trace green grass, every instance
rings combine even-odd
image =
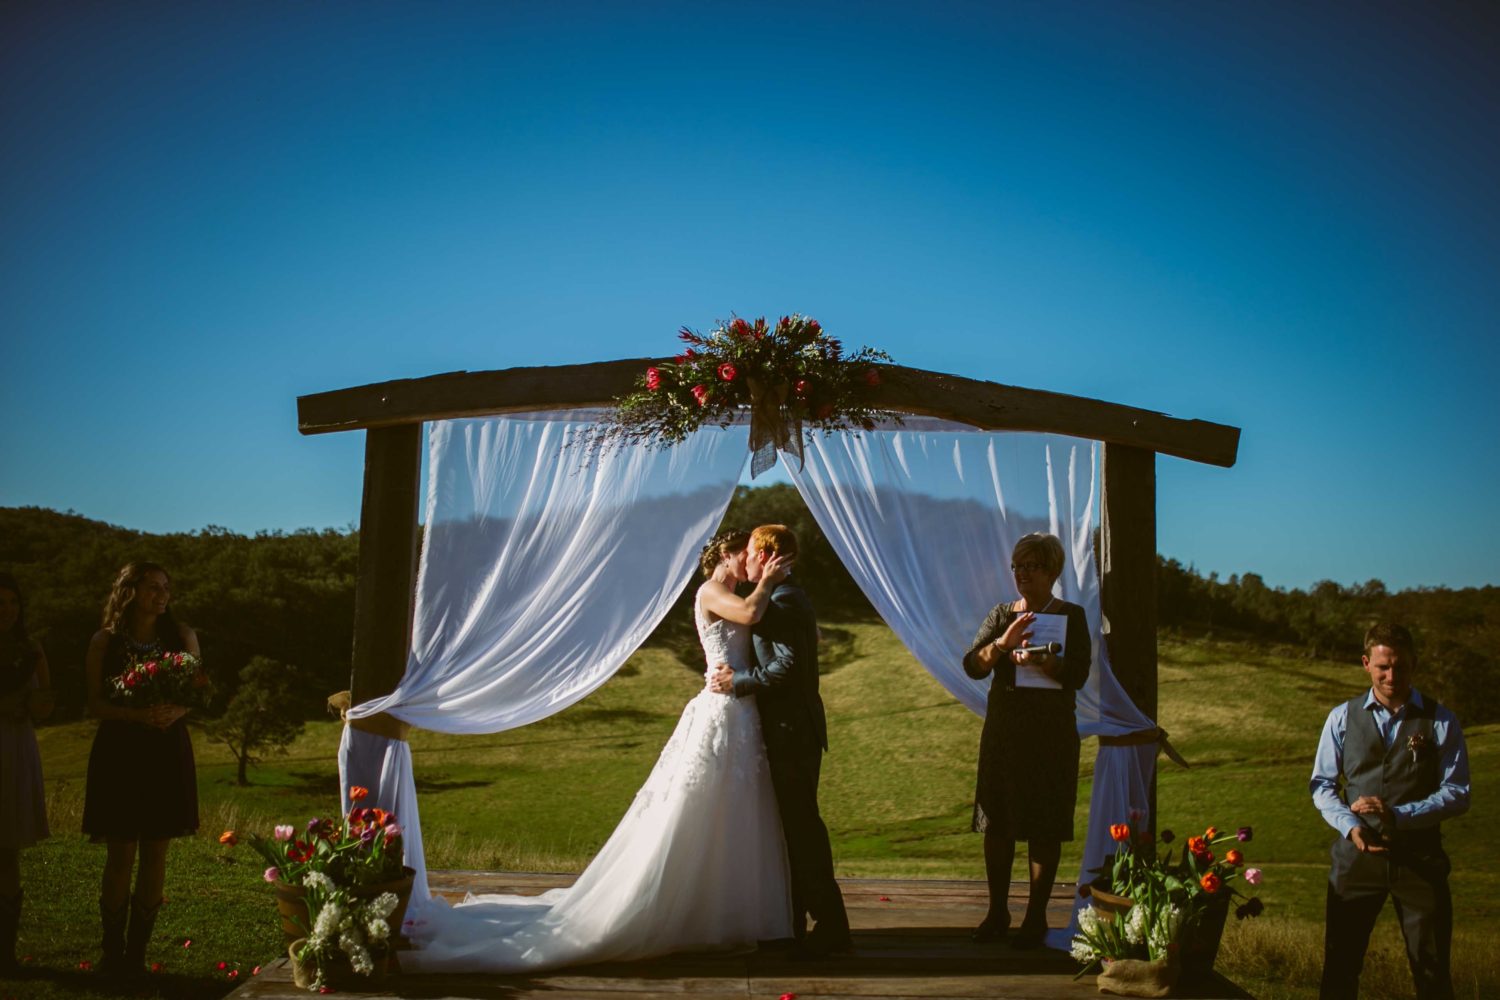
[[[1185,771],[1163,760],[1158,784],[1161,825],[1185,834],[1207,825],[1256,828],[1246,854],[1268,877],[1260,891],[1268,915],[1228,927],[1219,967],[1260,996],[1312,997],[1321,960],[1322,906],[1330,832],[1310,803],[1307,781],[1318,732],[1329,707],[1359,691],[1363,675],[1356,666],[1290,658],[1249,644],[1163,638],[1161,646],[1161,721],[1193,767]],[[603,843],[651,767],[685,703],[703,683],[664,649],[646,649],[594,696],[564,713],[522,730],[472,738],[417,732],[412,740],[431,867],[577,872]],[[842,625],[850,647],[823,681],[834,751],[825,759],[822,798],[841,876],[982,878],[979,839],[968,831],[980,720],[955,702],[879,624]],[[253,787],[237,789],[228,752],[197,739],[203,834],[174,844],[169,862],[167,896],[150,958],[165,963],[168,975],[152,980],[156,996],[216,997],[232,986],[216,962],[238,962],[243,974],[279,953],[271,899],[252,852],[222,850],[214,840],[224,828],[261,830],[324,813],[335,803],[337,723],[314,723],[288,753],[252,770]],[[86,723],[50,727],[41,733],[55,836],[22,856],[28,900],[21,947],[50,978],[0,986],[0,997],[94,997],[92,977],[75,969],[80,959],[97,959],[97,887],[104,853],[76,834],[92,726]],[[1455,864],[1455,973],[1460,996],[1500,995],[1500,954],[1491,938],[1500,869],[1487,849],[1498,810],[1485,792],[1500,767],[1500,725],[1467,732],[1477,790],[1473,812],[1444,827]],[[1378,928],[1365,982],[1370,996],[1405,996],[1410,986],[1394,921],[1388,912]],[[1094,745],[1085,741],[1077,826],[1085,822]],[[1078,843],[1064,857],[1062,876],[1076,872]]]

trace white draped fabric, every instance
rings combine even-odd
[[[961,661],[980,623],[994,604],[1018,598],[1009,569],[1010,553],[1019,537],[1036,530],[1057,535],[1068,557],[1056,592],[1085,609],[1093,638],[1094,661],[1086,687],[1078,692],[1076,713],[1080,735],[1114,736],[1156,728],[1123,691],[1112,671],[1104,638],[1094,543],[1099,511],[1098,443],[1053,435],[975,432],[968,427],[909,417],[903,427],[862,434],[816,437],[806,450],[806,468],[791,470],[793,480],[834,549],[881,616],[930,673],[961,702],[983,716],[990,682],[969,679]],[[1107,826],[1147,807],[1156,746],[1099,746],[1079,882],[1115,850]],[[1048,942],[1064,949],[1072,933],[1054,932]]]
[[[423,729],[451,733],[496,733],[535,722],[576,703],[608,679],[662,620],[696,567],[697,554],[721,520],[747,458],[747,428],[709,429],[670,449],[625,448],[591,449],[583,439],[598,414],[560,412],[438,422],[430,426],[426,526],[418,576],[412,648],[405,676],[392,694],[353,707],[348,716],[356,719],[384,712]],[[340,758],[345,806],[349,784],[368,786],[381,806],[395,812],[406,833],[408,861],[416,870],[425,896],[425,870],[409,749],[404,743],[346,727]]]
[[[405,679],[391,695],[354,707],[352,718],[385,712],[421,728],[454,733],[494,733],[539,720],[580,700],[610,677],[662,619],[694,569],[696,553],[720,521],[748,455],[745,426],[707,429],[671,449],[623,448],[595,454],[574,445],[594,415],[575,411],[432,424],[426,533],[419,578],[413,648]],[[1126,696],[1111,671],[1103,630],[1094,544],[1100,506],[1097,443],[1058,436],[985,432],[923,418],[907,418],[906,426],[813,438],[792,478],[833,547],[882,617],[920,661],[957,699],[982,715],[988,688],[964,675],[960,659],[991,606],[1017,596],[1007,565],[1016,539],[1033,530],[1060,537],[1069,556],[1058,591],[1086,609],[1096,656],[1088,685],[1078,695],[1077,721],[1082,735],[1118,735],[1156,728]],[[1113,849],[1107,826],[1146,806],[1156,749],[1155,744],[1099,748],[1081,871],[1096,868]],[[410,863],[424,874],[410,754],[405,744],[349,728],[340,755],[343,785],[364,784],[404,822]],[[1055,932],[1051,944],[1066,948],[1066,935]]]

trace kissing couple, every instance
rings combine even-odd
[[[742,950],[761,942],[791,939],[795,956],[814,958],[853,950],[847,916],[834,875],[829,835],[818,810],[817,789],[827,732],[818,674],[818,629],[812,604],[792,574],[798,539],[785,525],[764,525],[751,532],[725,530],[708,542],[699,559],[705,580],[696,593],[693,613],[706,664],[705,687],[687,706],[647,780],[607,842],[572,886],[534,896],[472,895],[452,908],[435,901],[406,931],[416,950],[401,953],[404,971],[526,973],[593,962],[643,959],[681,951]],[[755,586],[742,598],[736,588],[749,582]]]

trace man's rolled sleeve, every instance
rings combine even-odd
[[[1393,810],[1396,826],[1401,829],[1420,829],[1435,826],[1446,820],[1467,812],[1470,802],[1470,776],[1465,741],[1457,720],[1445,706],[1439,706],[1432,726],[1440,763],[1440,784],[1433,793],[1419,800],[1395,806]]]

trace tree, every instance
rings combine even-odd
[[[207,726],[209,738],[227,745],[238,761],[237,785],[248,786],[247,767],[253,763],[260,763],[260,754],[284,753],[291,742],[302,734],[304,727],[298,690],[298,676],[295,668],[262,656],[255,656],[239,673],[239,687],[222,716]]]

